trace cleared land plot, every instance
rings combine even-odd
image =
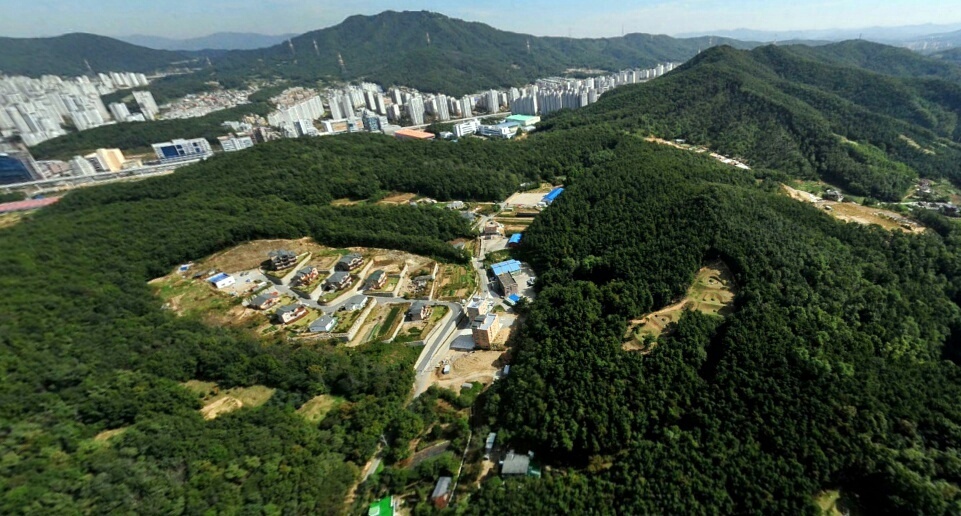
[[[417,194],[409,193],[394,192],[378,201],[377,204],[388,205],[405,205],[419,197]]]
[[[465,298],[471,294],[476,287],[476,276],[474,270],[461,265],[445,264],[440,266],[437,279],[438,286],[435,292],[435,298],[442,300],[460,300]]]
[[[733,310],[732,306],[736,291],[732,275],[728,267],[723,262],[717,261],[699,270],[692,285],[682,300],[661,310],[631,321],[626,338],[627,342],[623,346],[625,350],[651,351],[644,347],[644,337],[649,335],[656,338],[664,332],[670,324],[678,321],[685,310],[694,310],[711,315],[726,316]]]
[[[257,268],[268,259],[267,253],[274,250],[283,249],[293,251],[299,255],[309,252],[319,251],[325,249],[308,238],[303,238],[296,240],[261,240],[251,241],[220,252],[196,262],[195,269],[201,270],[216,269],[229,273],[248,270]]]
[[[550,190],[539,192],[519,192],[512,195],[504,202],[505,206],[535,206],[543,200],[543,198]]]
[[[352,206],[365,202],[361,200],[352,200],[348,198],[340,198],[342,199],[337,199],[331,202],[331,206]]]
[[[221,391],[215,383],[191,380],[182,384],[186,388],[197,394],[201,399],[203,406],[200,410],[201,415],[206,419],[213,419],[223,414],[245,407],[256,407],[264,404],[271,398],[275,390],[261,385],[234,388]]]
[[[391,336],[398,325],[403,323],[406,312],[411,305],[407,303],[399,303],[401,304],[380,305],[376,306],[372,311],[357,333],[355,337],[348,345],[355,346],[365,343],[385,339]]]
[[[786,185],[782,185],[785,192],[791,197],[797,200],[813,204],[835,218],[844,221],[867,225],[875,224],[889,231],[900,230],[912,233],[921,233],[925,231],[925,227],[899,213],[875,207],[869,207],[854,203],[829,201],[820,198],[813,194],[790,187]]]
[[[300,407],[296,412],[308,421],[314,423],[321,421],[327,414],[345,401],[343,398],[326,394],[317,396],[309,400]]]
[[[509,361],[509,351],[495,351],[479,350],[468,352],[449,350],[444,358],[451,363],[451,371],[447,374],[442,374],[442,368],[437,368],[432,375],[432,383],[440,387],[450,389],[459,393],[463,384],[473,382],[479,382],[485,385],[489,385],[500,375],[503,368]]]

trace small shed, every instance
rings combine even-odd
[[[431,495],[431,500],[436,509],[443,509],[447,507],[450,499],[450,490],[453,479],[450,477],[440,477]]]

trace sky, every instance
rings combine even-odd
[[[745,28],[764,30],[787,30],[849,28],[961,22],[961,0],[644,0],[414,0],[400,1],[378,0],[0,0],[0,36],[19,37],[51,36],[71,32],[87,32],[110,36],[141,34],[180,38],[196,37],[216,32],[254,32],[264,34],[301,33],[337,24],[352,14],[374,14],[387,10],[428,10],[471,21],[480,21],[500,29],[539,35],[585,37],[618,36],[622,31],[667,34]]]

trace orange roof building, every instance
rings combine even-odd
[[[395,138],[403,140],[409,139],[422,140],[430,140],[435,138],[435,135],[432,133],[411,129],[399,129],[394,134]]]

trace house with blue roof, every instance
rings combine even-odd
[[[563,186],[554,189],[542,198],[542,202],[549,205],[555,200],[562,194],[564,190]]]
[[[507,246],[512,248],[519,246],[522,238],[522,233],[514,233],[508,240]]]

